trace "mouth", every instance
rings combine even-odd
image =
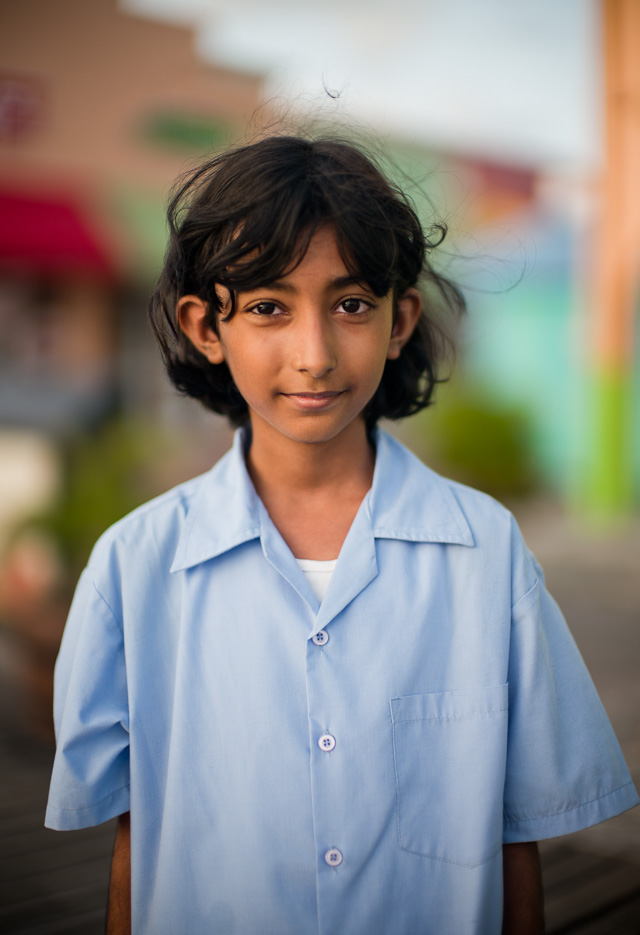
[[[315,399],[321,399],[332,398],[342,394],[343,391],[325,391],[321,392],[301,391],[300,392],[284,393],[283,395],[296,398]]]
[[[304,391],[291,393],[282,393],[283,396],[293,401],[305,409],[320,409],[330,405],[332,401],[343,395],[345,391],[333,391],[311,392]]]

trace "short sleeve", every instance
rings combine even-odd
[[[637,804],[639,800],[614,733],[591,679],[560,610],[546,589],[543,574],[534,559],[527,558],[535,573],[535,582],[513,607],[509,675],[509,717],[508,750],[504,806],[504,843],[544,839],[572,832],[607,819]]]
[[[129,723],[124,642],[121,623],[96,588],[90,571],[86,569],[79,581],[65,629],[55,670],[54,691],[54,717],[57,747],[50,787],[45,826],[59,830],[77,829],[101,823],[129,809]]]

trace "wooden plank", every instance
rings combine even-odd
[[[76,935],[103,935],[106,911],[106,893],[94,891],[82,891],[77,894],[73,902],[59,899],[39,902],[32,907],[21,907],[12,913],[1,913],[0,918],[0,931],[12,935]]]
[[[49,829],[26,827],[22,829],[14,827],[10,835],[1,834],[4,846],[3,853],[0,853],[0,868],[3,862],[19,863],[26,857],[39,853],[46,855],[54,851],[58,863],[66,861],[68,855],[76,855],[83,858],[102,854],[111,853],[115,832],[115,820],[103,825],[71,832],[56,832]]]
[[[636,896],[618,907],[609,907],[606,913],[597,918],[593,918],[589,921],[576,923],[570,928],[565,930],[561,935],[640,935],[640,894]]]
[[[628,907],[640,902],[640,867],[633,863],[616,858],[575,850],[565,845],[559,845],[556,850],[542,851],[543,880],[545,892],[545,913],[547,921],[547,935],[580,935],[584,932],[613,935],[622,935],[613,925],[612,919],[618,914],[626,917]],[[636,918],[636,926],[627,935],[640,935],[640,914]]]
[[[33,922],[21,920],[17,923],[19,927],[11,930],[11,935],[104,935],[105,921],[105,908],[78,913],[72,917],[66,914],[61,919],[47,918],[38,922]]]
[[[581,882],[595,870],[597,872],[601,865],[603,859],[598,855],[577,851],[569,847],[558,848],[559,853],[552,862],[547,862],[546,854],[542,853],[544,887],[548,898],[552,898],[554,893],[558,891],[565,892],[569,889],[579,886]]]

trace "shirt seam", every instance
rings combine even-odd
[[[434,860],[439,862],[469,869],[475,869],[491,861],[502,848],[504,842],[500,842],[491,849],[488,855],[478,862],[469,863],[437,856],[407,847],[405,847],[400,843],[400,849],[405,852],[419,856],[430,860]]]
[[[513,612],[519,603],[525,600],[538,586],[539,582],[537,576],[536,577],[534,583],[529,587],[525,593],[512,604],[511,611]]]
[[[199,536],[190,528],[184,545],[184,558],[177,559],[178,549],[176,549],[172,566],[174,571],[185,570],[219,557],[248,542],[260,538],[261,527],[256,525],[244,528],[238,531],[237,535],[229,537],[227,541],[213,545],[210,541],[203,549]],[[202,554],[196,557],[188,556],[189,551]],[[197,543],[192,547],[192,542]]]
[[[475,711],[460,715],[442,716],[419,717],[413,718],[394,718],[394,723],[410,723],[430,721],[444,721],[464,719],[472,717],[479,717],[486,716],[508,710],[508,705],[504,706],[482,711]]]
[[[456,525],[455,532],[452,536],[451,531],[445,532],[440,532],[436,530],[431,532],[418,530],[398,529],[380,525],[373,525],[374,536],[383,537],[385,534],[396,538],[404,539],[408,541],[419,541],[427,543],[434,542],[440,542],[444,544],[463,544],[460,537],[464,535],[463,531]]]
[[[77,812],[91,811],[97,809],[105,802],[121,791],[130,789],[130,784],[128,783],[114,790],[96,802],[90,805],[80,806],[60,806],[52,805],[52,808],[60,812],[66,811]]]
[[[101,600],[111,615],[113,619],[113,621],[119,629],[123,629],[122,628],[114,611],[107,600],[101,592],[93,579],[92,580],[92,584],[93,588],[98,596]]]
[[[568,808],[552,813],[532,815],[524,818],[513,818],[505,816],[504,823],[507,825],[516,825],[538,820],[545,820],[561,816],[601,801],[630,786],[635,787],[633,781],[629,781],[602,795],[592,799],[577,804]]]

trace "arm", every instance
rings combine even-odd
[[[503,844],[504,909],[502,935],[544,935],[543,895],[539,854],[537,842]]]
[[[111,866],[107,912],[106,935],[131,935],[131,865],[130,842],[130,812],[119,815]]]

